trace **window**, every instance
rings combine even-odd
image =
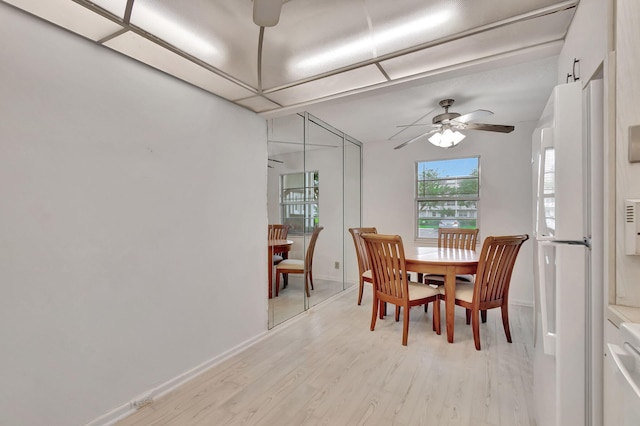
[[[314,228],[319,224],[319,175],[318,171],[288,174],[281,175],[280,189],[281,193],[280,198],[282,223],[290,225],[289,234],[297,235],[301,235],[305,233],[312,233]]]
[[[439,227],[477,228],[477,209],[479,198],[479,157],[472,157],[447,160],[416,162],[416,234],[418,238],[437,238]]]
[[[541,195],[544,208],[543,213],[544,225],[542,233],[547,234],[552,236],[555,235],[555,152],[553,147],[544,148],[544,155],[543,159],[544,163],[544,167],[542,177],[542,193]]]

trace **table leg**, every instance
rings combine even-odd
[[[455,294],[456,272],[454,267],[447,267],[445,278],[445,291],[446,297],[445,302],[446,320],[447,338],[449,343],[453,343],[454,339],[454,327],[455,317],[454,313],[455,307]]]

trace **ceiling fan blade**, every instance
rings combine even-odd
[[[407,145],[413,142],[426,136],[437,132],[440,129],[436,128],[438,129],[433,129],[419,135],[395,147],[396,150],[402,148]]]
[[[458,122],[463,123],[467,123],[483,117],[493,115],[493,112],[486,110],[479,109],[466,114],[460,116],[452,120]]]
[[[424,123],[422,124],[416,124],[402,125],[398,125],[395,127],[404,128],[410,127],[427,126],[433,126],[433,124],[429,123]]]
[[[419,122],[427,117],[437,110],[439,108],[434,108],[411,123],[409,126],[419,125],[420,123]],[[397,137],[407,130],[407,128],[402,128],[402,129],[398,131],[394,134],[387,139],[391,140]],[[425,123],[425,125],[433,125],[430,123]],[[401,127],[403,126],[399,126],[397,127]]]
[[[498,132],[505,133],[509,133],[513,131],[515,127],[511,125],[497,125],[493,124],[473,123],[469,123],[465,125],[465,129],[470,130],[478,130]]]

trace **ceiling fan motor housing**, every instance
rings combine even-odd
[[[433,117],[432,122],[433,124],[437,124],[446,123],[449,121],[454,119],[460,116],[461,114],[453,112],[451,113],[446,112],[441,114],[440,114]]]
[[[460,116],[460,113],[449,113],[448,110],[454,103],[454,99],[444,99],[439,102],[439,104],[445,111],[444,113],[437,115],[432,119],[432,124],[438,124],[447,123],[452,120]]]

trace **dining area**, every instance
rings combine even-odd
[[[481,351],[480,322],[486,323],[488,309],[499,308],[505,336],[508,343],[512,342],[509,320],[509,290],[512,273],[521,247],[529,238],[528,234],[516,235],[487,236],[477,251],[479,229],[438,228],[438,247],[405,246],[400,235],[378,234],[376,228],[349,228],[357,256],[360,276],[359,285],[358,304],[361,304],[365,283],[370,284],[372,296],[372,308],[370,330],[374,332],[377,320],[383,320],[387,312],[387,304],[395,305],[395,322],[403,315],[402,344],[407,346],[411,306],[424,305],[424,313],[432,305],[432,328],[435,333],[441,334],[440,301],[444,302],[445,327],[447,342],[454,343],[455,306],[464,307],[466,324],[471,325],[475,349]]]

